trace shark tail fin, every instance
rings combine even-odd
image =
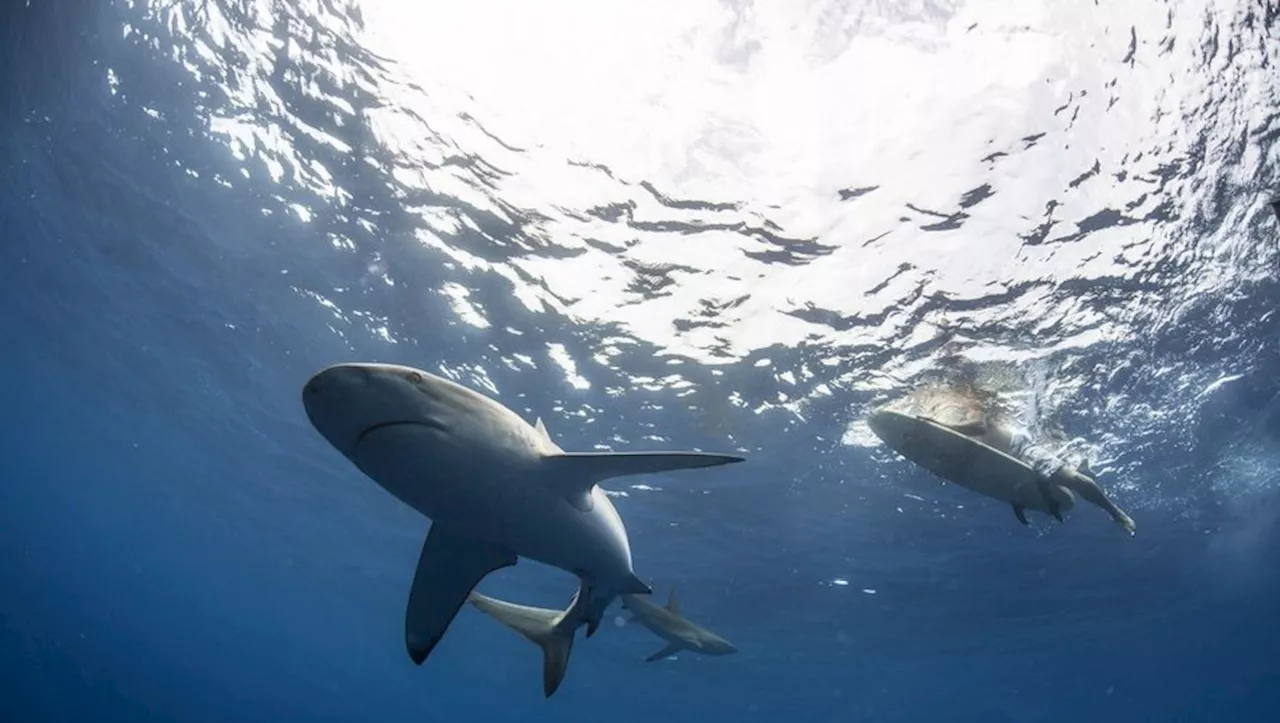
[[[562,624],[568,612],[520,605],[488,597],[472,591],[468,599],[471,604],[539,646],[543,654],[543,678],[544,696],[548,698],[555,693],[565,677],[573,645],[576,626]]]
[[[547,463],[564,467],[566,471],[571,471],[576,478],[593,484],[605,479],[616,477],[710,467],[745,461],[741,456],[691,451],[669,452],[638,452],[622,453],[608,452],[586,453],[565,453],[544,457]]]
[[[536,640],[543,652],[543,672],[544,696],[549,698],[558,688],[565,677],[574,640],[574,632],[570,630],[562,632],[554,628],[549,634]]]

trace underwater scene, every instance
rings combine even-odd
[[[0,722],[697,722],[1280,722],[1280,3],[1275,0],[648,0],[10,0],[0,11],[0,610]]]

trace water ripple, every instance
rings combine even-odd
[[[577,361],[565,391],[590,382],[632,396],[651,383],[680,396],[707,433],[722,434],[731,409],[786,409],[821,439],[841,439],[868,404],[960,357],[1046,377],[1043,412],[1099,432],[1112,456],[1182,444],[1198,391],[1223,373],[1256,373],[1273,362],[1276,321],[1256,311],[1275,299],[1276,233],[1265,195],[1277,186],[1276,10],[1223,1],[1140,3],[1082,14],[1055,4],[927,3],[911,11],[895,3],[813,3],[803,8],[719,2],[585,10],[568,1],[534,12],[520,5],[370,2],[139,4],[127,37],[185,68],[196,118],[231,151],[223,167],[187,170],[225,184],[280,189],[261,198],[263,214],[291,214],[312,229],[311,240],[285,250],[240,239],[224,251],[276,265],[297,291],[333,312],[335,332],[419,344],[417,331],[445,318],[458,338],[430,341],[436,361],[481,375],[542,365],[555,347],[522,356],[505,350],[563,336],[558,353]],[[730,436],[747,448],[766,439],[737,421]],[[475,360],[464,341],[484,338],[492,356]],[[112,69],[113,92],[128,94],[130,77]]]

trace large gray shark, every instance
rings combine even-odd
[[[721,637],[687,619],[681,614],[675,588],[670,591],[667,605],[663,607],[637,595],[625,594],[621,596],[624,607],[634,614],[636,620],[668,643],[665,647],[647,658],[646,663],[667,658],[683,650],[709,655],[725,655],[737,652],[737,648]]]
[[[596,483],[611,477],[707,467],[742,461],[743,457],[696,452],[566,453],[551,440],[540,420],[533,426],[499,403],[451,381],[414,368],[389,364],[356,363],[334,365],[319,372],[305,384],[302,396],[308,418],[325,439],[384,489],[433,521],[421,551],[406,610],[405,639],[410,659],[420,665],[434,648],[475,586],[490,572],[516,564],[521,556],[574,573],[581,581],[579,591],[554,633],[536,641],[545,650],[544,693],[549,698],[563,679],[576,628],[585,623],[588,636],[594,633],[606,608],[617,595],[652,592],[634,573],[627,532],[611,501]]]

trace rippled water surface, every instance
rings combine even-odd
[[[10,4],[0,27],[0,320],[5,434],[0,435],[0,688],[17,720],[750,720],[1267,721],[1277,708],[1276,548],[1280,538],[1280,223],[1268,204],[1280,191],[1280,8],[1274,0],[1144,0],[1124,3],[657,0],[653,2],[138,1]],[[613,625],[578,645],[562,691],[542,701],[537,649],[466,609],[426,665],[410,665],[401,646],[404,597],[427,523],[361,476],[310,429],[298,400],[302,382],[319,367],[341,360],[396,361],[447,375],[546,425],[566,450],[674,447],[740,451],[749,462],[721,470],[607,483],[630,532],[638,572],[663,596],[676,585],[686,613],[735,642],[740,655],[643,663],[657,639]],[[1060,526],[1039,515],[1024,529],[1005,507],[942,484],[885,449],[862,421],[869,411],[940,375],[960,375],[1002,395],[1029,425],[1070,440],[1139,529],[1131,540],[1088,504]],[[568,575],[530,562],[486,579],[484,590],[530,604],[562,606],[574,587]]]

